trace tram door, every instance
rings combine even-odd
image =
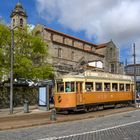
[[[82,86],[83,82],[76,82],[76,87],[77,101],[77,105],[82,104],[83,100],[83,95]]]

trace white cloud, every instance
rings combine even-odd
[[[85,31],[85,35],[92,40],[94,35],[96,35],[99,44],[100,43],[106,42],[111,39],[117,44],[120,46],[123,46],[127,44],[127,47],[132,47],[132,43],[135,42],[136,44],[137,52],[140,51],[140,20],[139,16],[140,10],[140,1],[138,0],[105,0],[52,0],[37,0],[37,3],[38,11],[42,17],[46,19],[48,21],[57,20],[58,23],[66,27],[71,29],[76,32],[79,31]]]

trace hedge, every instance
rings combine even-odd
[[[38,88],[34,87],[14,87],[13,90],[13,103],[14,107],[19,106],[23,106],[24,101],[27,100],[28,100],[30,106],[31,105],[36,105],[38,102]],[[0,108],[9,108],[10,100],[10,87],[6,87],[2,86],[4,87],[0,87]]]

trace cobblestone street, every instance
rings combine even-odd
[[[42,140],[139,140],[140,138],[140,132],[139,134],[140,128],[140,121],[132,123],[129,124],[123,125],[122,125],[114,127],[103,129],[95,131],[87,132],[79,134],[72,135],[61,137],[54,137],[46,139],[39,139]]]
[[[20,129],[0,131],[0,140],[106,140],[104,139],[111,140],[139,140],[140,134],[140,112],[138,108],[137,110],[133,110],[125,112],[117,113],[111,115],[102,116],[94,118],[90,118],[72,121],[47,124],[40,126],[39,125],[35,127]],[[84,115],[88,115],[90,114],[86,113]],[[66,114],[65,116],[66,118],[68,117],[69,118]],[[78,114],[81,116],[82,114]]]

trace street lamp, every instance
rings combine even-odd
[[[135,43],[133,43],[133,48],[134,52],[133,57],[134,55],[134,99],[135,107],[137,107],[136,102],[136,58],[135,47]]]
[[[14,44],[15,46],[14,41],[14,29],[18,27],[19,26],[15,26],[12,28],[10,28],[11,34],[11,44],[10,55],[11,53],[10,60],[10,114],[13,114],[13,69],[14,55],[13,50],[14,52]]]

